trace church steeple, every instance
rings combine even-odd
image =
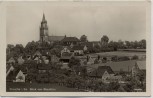
[[[43,13],[42,23],[43,22],[47,22],[45,18],[45,14]]]
[[[45,14],[43,12],[43,17],[41,22],[40,31],[40,41],[43,42],[45,41],[46,43],[48,40],[48,29],[47,22],[45,18]]]

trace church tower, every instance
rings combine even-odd
[[[45,18],[45,15],[43,13],[43,17],[41,22],[40,31],[40,40],[41,44],[43,42],[48,42],[48,29],[47,22]]]

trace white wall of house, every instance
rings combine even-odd
[[[21,70],[20,70],[16,77],[16,81],[14,82],[25,82],[25,76]]]
[[[83,50],[74,50],[74,54],[75,53],[83,54]]]
[[[103,83],[109,82],[110,77],[111,77],[109,73],[108,73],[106,70],[102,76],[102,82],[105,82]]]
[[[83,49],[85,51],[87,51],[88,50],[86,44]]]
[[[70,53],[70,50],[65,47],[62,51],[61,49],[61,57],[63,53],[66,52]]]

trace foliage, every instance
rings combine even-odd
[[[96,44],[93,48],[93,51],[96,53],[100,52],[100,50],[101,50],[99,45]]]
[[[109,41],[109,39],[107,35],[103,35],[102,39],[101,37],[101,42],[108,43]]]
[[[113,56],[111,59],[111,61],[116,61],[114,62],[118,61],[118,57],[117,56]]]
[[[72,57],[69,62],[68,66],[71,68],[76,67],[81,65],[80,62],[80,60],[76,58]]]
[[[129,57],[125,56],[121,57],[118,57],[118,60],[121,61],[125,61],[130,60]]]
[[[138,60],[138,56],[136,55],[135,54],[132,58],[132,60]]]
[[[97,58],[94,60],[94,64],[98,64],[99,62]]]
[[[82,35],[80,38],[80,41],[84,42],[88,42],[87,36],[86,35]]]
[[[113,92],[119,91],[118,90],[120,86],[121,85],[117,82],[112,82],[110,83],[109,83],[108,87],[108,91]]]

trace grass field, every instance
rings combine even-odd
[[[113,55],[120,56],[135,56],[133,55],[141,56],[145,56],[146,54],[146,52],[134,52],[120,51],[117,51],[113,52],[108,52],[96,53],[97,54],[103,56],[115,56]]]
[[[74,88],[67,88],[69,87],[60,86],[56,84],[48,84],[50,83],[46,84],[32,83],[7,83],[6,90],[8,92],[79,92]]]

